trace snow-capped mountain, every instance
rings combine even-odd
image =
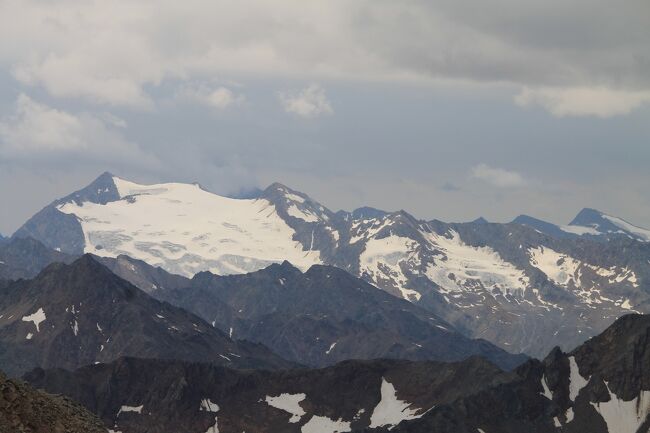
[[[593,209],[583,209],[568,226],[571,229],[578,229],[578,233],[610,235],[621,235],[644,242],[650,242],[650,230],[636,226],[618,217],[608,215]],[[580,231],[584,229],[584,233]]]
[[[594,209],[585,208],[581,210],[573,220],[567,225],[557,225],[526,215],[521,215],[514,219],[512,223],[526,225],[551,236],[561,238],[569,238],[578,236],[596,239],[606,240],[613,237],[625,237],[643,242],[650,242],[650,230],[639,227],[632,224],[619,217],[611,216]]]
[[[421,305],[473,338],[484,338],[512,351],[541,356],[557,344],[567,349],[596,334],[625,312],[650,310],[650,295],[647,289],[650,278],[650,243],[619,235],[596,236],[593,219],[581,218],[553,233],[525,223],[495,224],[483,220],[461,224],[419,220],[404,211],[387,212],[365,207],[352,212],[333,212],[306,195],[275,183],[254,198],[235,199],[218,196],[192,184],[139,185],[105,173],[89,186],[47,206],[18,230],[14,237],[32,237],[55,249],[71,254],[91,253],[114,258],[122,253],[187,277],[201,271],[223,274],[250,272],[287,260],[304,271],[314,264],[334,265],[363,278],[390,293]],[[597,229],[609,233],[602,221]],[[614,218],[601,216],[614,225]]]

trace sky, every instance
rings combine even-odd
[[[124,0],[0,0],[0,91],[0,233],[10,234],[46,204],[86,185],[105,170],[137,182],[197,182],[219,194],[236,195],[278,181],[307,194],[332,210],[371,206],[387,210],[403,209],[420,218],[467,222],[481,216],[491,221],[506,222],[523,213],[565,225],[583,207],[593,207],[650,228],[650,3],[646,0],[619,2],[600,0],[487,0],[481,3],[446,0],[330,0],[326,1]]]

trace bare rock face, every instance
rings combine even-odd
[[[10,433],[106,433],[106,429],[100,420],[80,405],[64,397],[50,395],[34,389],[20,381],[9,379],[0,371],[0,431]]]

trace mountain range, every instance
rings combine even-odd
[[[404,211],[388,212],[366,207],[350,212],[333,212],[305,194],[276,183],[250,198],[235,199],[212,194],[196,184],[141,185],[106,173],[86,187],[52,203],[31,218],[12,237],[16,238],[32,237],[52,249],[71,255],[88,253],[115,258],[124,254],[183,277],[191,277],[204,270],[219,275],[248,273],[287,260],[304,272],[314,265],[333,265],[365,280],[391,294],[414,303],[471,338],[484,338],[511,352],[542,356],[557,344],[567,350],[599,332],[619,316],[631,312],[649,312],[648,282],[650,278],[650,244],[645,230],[617,218],[586,208],[567,226],[557,226],[524,215],[507,224],[487,223],[483,218],[469,223],[448,223],[418,219]]]
[[[321,370],[296,369],[284,372],[240,371],[199,363],[123,358],[111,363],[84,367],[75,371],[37,369],[24,376],[33,386],[74,398],[112,427],[126,433],[184,431],[190,433],[217,432],[317,432],[478,433],[562,432],[625,433],[646,432],[650,424],[650,382],[646,366],[650,361],[650,316],[632,314],[620,318],[604,332],[568,353],[554,348],[543,361],[531,360],[511,372],[504,372],[481,358],[472,358],[456,363],[397,361],[346,361]]]
[[[110,433],[168,432],[235,433],[433,432],[478,433],[560,432],[637,433],[650,429],[650,380],[646,371],[650,341],[650,315],[631,314],[649,312],[650,244],[647,230],[593,209],[583,209],[569,225],[561,226],[523,215],[504,225],[480,218],[466,224],[419,220],[405,211],[389,212],[367,207],[334,213],[304,194],[277,183],[240,199],[218,196],[195,184],[140,185],[105,173],[89,186],[47,205],[10,238],[0,238],[0,368],[13,377],[23,374],[28,384],[0,375],[0,431],[30,430],[35,424],[45,431],[103,431],[102,421]]]
[[[36,367],[61,367],[70,369],[99,362],[107,362],[123,356],[135,356],[208,362],[242,368],[290,368],[296,364],[284,360],[260,344],[231,340],[228,336],[200,318],[182,309],[157,300],[115,275],[89,255],[85,255],[70,264],[55,263],[48,266],[33,279],[5,283],[1,286],[0,307],[0,365],[9,375],[17,375]]]
[[[511,369],[525,361],[527,357],[512,355],[483,340],[472,340],[457,332],[453,326],[441,320],[426,310],[405,300],[393,296],[362,280],[334,266],[314,265],[304,273],[287,262],[244,275],[219,276],[206,272],[198,273],[186,286],[174,289],[163,286],[153,291],[152,296],[191,311],[234,337],[264,344],[285,359],[313,367],[331,365],[347,359],[372,359],[381,358],[450,361],[461,360],[473,355],[480,355],[503,368]]]

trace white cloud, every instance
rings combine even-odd
[[[578,116],[594,116],[604,118],[626,114],[646,103],[650,103],[650,92],[639,92],[619,91],[601,87],[551,88],[546,87],[537,89],[525,88],[515,97],[515,104],[524,107],[539,105],[557,117]]]
[[[279,92],[279,98],[282,105],[286,112],[295,114],[301,117],[308,118],[314,118],[323,115],[332,114],[333,110],[330,102],[327,98],[323,88],[316,84],[312,84],[307,87],[297,92]]]
[[[234,93],[233,91],[223,86],[213,87],[206,85],[184,85],[177,93],[176,97],[222,110],[226,108],[243,104],[245,100],[244,95]]]
[[[493,0],[489,7],[478,9],[466,3],[448,0],[395,2],[387,0],[341,0],[298,2],[290,0],[235,2],[221,0],[151,1],[147,0],[83,1],[3,0],[0,4],[0,40],[12,42],[0,45],[0,61],[20,82],[45,88],[52,96],[80,98],[103,104],[147,108],[153,103],[146,91],[168,80],[199,80],[217,75],[278,76],[311,80],[330,79],[424,81],[457,80],[491,85],[506,83],[529,87],[588,88],[597,85],[629,93],[628,100],[650,89],[648,13],[646,0],[633,0],[613,8],[608,0],[549,0],[542,3],[517,0]],[[628,102],[623,106],[633,108],[639,104]],[[225,101],[223,93],[216,100]]]
[[[472,167],[470,174],[472,178],[481,180],[497,187],[503,188],[520,187],[526,185],[526,181],[518,172],[510,171],[500,168],[495,168],[483,163],[482,163]]]
[[[119,131],[126,125],[123,120],[108,113],[98,116],[87,113],[73,113],[57,109],[35,101],[22,93],[16,100],[14,113],[0,120],[0,160],[19,162],[44,162],[61,161],[74,157],[75,162],[84,161],[120,161],[136,166],[152,166],[156,164],[156,160],[143,152],[136,144],[125,139]]]

